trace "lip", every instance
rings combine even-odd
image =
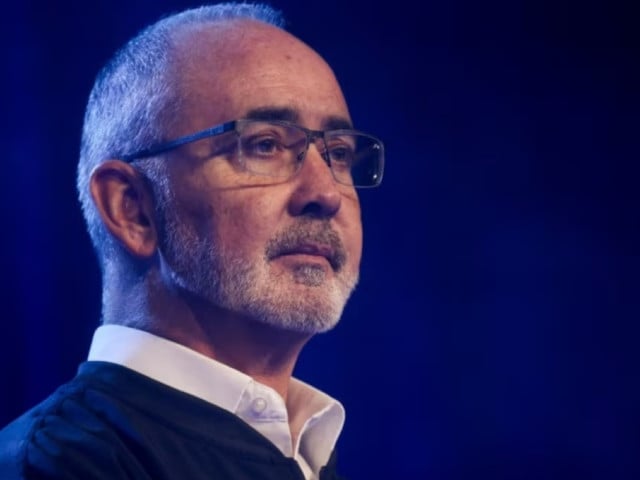
[[[334,270],[338,268],[336,256],[337,257],[336,253],[332,247],[326,244],[304,243],[280,251],[275,257],[279,257],[293,255],[306,255],[320,257],[326,259]]]

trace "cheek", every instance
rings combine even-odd
[[[258,252],[260,254],[264,253],[266,244],[278,223],[277,215],[269,207],[268,202],[261,198],[240,196],[232,198],[218,198],[218,206],[223,208],[216,209],[215,224],[217,231],[217,236],[227,250]]]
[[[349,235],[351,235],[349,248],[351,249],[355,265],[359,266],[362,254],[363,242],[362,228],[359,222],[353,228]]]
[[[187,181],[183,181],[176,189],[175,197],[178,201],[178,218],[182,223],[190,225],[190,229],[200,238],[208,238],[217,245],[230,253],[255,249],[261,241],[264,244],[270,232],[269,227],[277,224],[274,209],[274,204],[264,192],[259,192],[257,188],[234,184],[229,177],[229,173],[218,168],[211,172],[207,171],[187,176]]]
[[[363,243],[363,233],[361,219],[360,208],[357,199],[347,198],[347,204],[343,203],[345,224],[343,241],[351,258],[351,263],[356,267],[359,265],[362,253]]]

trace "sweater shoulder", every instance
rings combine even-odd
[[[60,387],[43,401],[6,426],[0,433],[0,479],[77,478],[95,479],[108,478],[122,478],[113,472],[119,468],[117,458],[113,455],[115,435],[113,430],[99,412],[91,408],[91,402],[87,401],[87,395],[91,393],[91,386],[81,378],[77,377]]]

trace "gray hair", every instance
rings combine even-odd
[[[103,270],[117,250],[115,241],[107,231],[101,220],[90,195],[89,183],[92,172],[107,159],[118,158],[162,141],[171,119],[175,117],[180,105],[180,99],[172,78],[173,36],[178,32],[202,25],[228,20],[245,19],[256,20],[282,28],[284,24],[282,14],[266,5],[242,3],[221,3],[187,10],[165,18],[143,30],[119,51],[114,56],[99,73],[90,94],[85,114],[77,174],[77,186],[79,198],[89,234]]]

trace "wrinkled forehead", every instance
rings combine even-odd
[[[285,108],[296,112],[299,122],[311,128],[318,128],[329,118],[342,118],[347,122],[351,121],[342,92],[331,68],[315,51],[289,33],[270,25],[250,20],[238,20],[200,26],[181,33],[175,37],[176,57],[176,78],[182,101],[182,112],[186,115],[179,128],[185,133],[216,124],[245,117],[248,112],[263,108]]]

